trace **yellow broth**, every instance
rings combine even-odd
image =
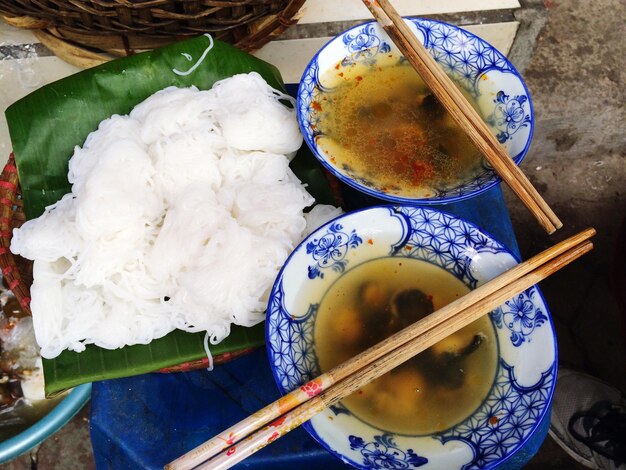
[[[495,377],[497,362],[497,348],[493,328],[488,318],[483,317],[376,380],[345,399],[343,403],[354,415],[380,429],[403,434],[419,435],[440,432],[457,424],[473,413],[487,396]],[[405,322],[413,322],[405,313],[391,306],[407,291],[420,290],[437,310],[468,292],[468,288],[458,279],[438,266],[423,261],[407,258],[388,257],[367,262],[354,268],[339,278],[324,295],[317,314],[314,335],[316,353],[322,372],[327,371],[406,326],[397,317],[402,313]],[[470,353],[457,357],[478,335],[481,343]]]
[[[319,116],[318,126],[322,136],[316,142],[334,165],[370,182],[366,185],[389,193],[416,198],[433,196],[435,189],[454,186],[480,172],[481,154],[451,118],[410,65],[396,56],[390,55],[378,59],[373,65],[362,63],[339,65],[324,74],[322,82],[331,86],[321,91],[311,106]]]

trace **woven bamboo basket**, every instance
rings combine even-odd
[[[33,262],[11,253],[10,248],[13,229],[21,226],[25,221],[19,183],[18,175],[13,154],[12,153],[0,176],[0,268],[2,272],[3,281],[9,289],[13,292],[24,312],[30,315],[30,288],[33,279],[32,272]],[[188,362],[159,370],[166,373],[187,371],[209,367],[209,358],[203,358],[195,361]],[[222,364],[249,353],[256,348],[247,348],[237,351],[216,355],[213,359],[214,365]]]
[[[0,176],[0,266],[5,284],[14,294],[23,310],[30,315],[30,286],[32,282],[32,262],[12,254],[9,249],[11,241],[13,228],[21,227],[25,220],[22,202],[19,192],[18,176],[13,155],[12,153]]]
[[[113,58],[160,47],[173,42],[206,33],[248,52],[256,50],[279,35],[297,20],[296,15],[306,0],[0,0],[0,15],[5,22],[20,28],[32,29],[39,40],[61,58],[80,67],[97,65]]]

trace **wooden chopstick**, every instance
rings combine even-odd
[[[322,393],[309,400],[262,429],[196,468],[218,470],[227,469],[299,426],[321,411],[353,393],[363,386],[379,377],[435,343],[481,317],[486,312],[496,307],[515,294],[521,292],[592,249],[592,243],[588,241],[556,258],[553,262],[542,266],[512,283],[509,288],[504,288],[469,308],[463,318],[451,319],[418,337],[387,355],[361,369],[358,374],[354,374]]]
[[[393,7],[388,0],[362,0],[405,57],[414,68],[454,120],[481,152],[501,178],[513,191],[536,218],[549,235],[562,227],[562,223],[524,174],[509,156],[505,148],[501,145],[483,120],[433,58]]]
[[[523,291],[588,251],[592,249],[592,244],[587,241],[559,256],[553,261],[538,268],[534,271],[513,282],[509,287],[500,290],[475,304],[464,312],[464,316],[450,319],[385,356],[361,369],[358,374],[354,374],[324,392],[301,405],[269,425],[197,468],[223,469],[229,468],[306,421],[319,412],[357,390],[367,383],[387,372],[411,357],[480,317],[486,312],[496,307],[516,293]]]
[[[595,230],[590,228],[559,243],[524,262],[519,264],[464,296],[306,384],[252,415],[170,463],[166,468],[173,470],[190,469],[213,457],[209,469],[223,460],[231,465],[235,463],[231,458],[236,454],[241,457],[237,462],[246,457],[245,453],[259,445],[264,435],[267,440],[275,434],[281,435],[310,418],[315,413],[346,396],[342,390],[355,390],[361,387],[364,383],[355,388],[356,377],[366,377],[365,373],[371,369],[375,372],[397,356],[403,358],[398,364],[428,347],[496,307],[515,294],[529,287],[591,249],[592,245],[588,240],[595,234]],[[305,392],[314,385],[322,393],[313,398]],[[254,438],[244,438],[271,421],[275,422],[256,433]],[[288,416],[281,425],[276,424],[282,416]]]

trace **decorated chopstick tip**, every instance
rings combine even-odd
[[[230,432],[227,439],[226,439],[219,437],[228,445],[232,445],[236,442],[237,438],[235,434],[232,432]]]
[[[289,394],[280,398],[277,403],[277,407],[279,414],[283,414],[287,412],[292,409],[300,403],[300,400],[293,394]]]
[[[286,420],[286,416],[284,415],[275,420],[268,425],[271,427],[278,427],[282,425],[285,421]]]
[[[323,391],[325,387],[324,388],[323,382],[321,378],[315,378],[300,387],[300,390],[305,393],[309,397],[313,397],[317,395]]]

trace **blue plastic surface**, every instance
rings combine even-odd
[[[19,434],[1,443],[0,444],[0,464],[8,461],[25,453],[41,443],[63,427],[87,402],[91,395],[91,384],[85,384],[75,388],[54,408],[45,416],[37,422]]]
[[[210,373],[205,370],[173,374],[149,374],[131,378],[113,380],[94,384],[91,413],[91,434],[96,462],[99,469],[136,469],[140,468],[157,469],[234,423],[279,397],[270,371],[266,353],[264,347],[232,363],[217,367]],[[303,429],[297,429],[242,463],[242,467],[282,469],[305,468],[319,468],[336,465],[338,461],[315,443]]]
[[[174,374],[150,374],[134,377],[93,383],[91,410],[91,437],[98,469],[157,469],[253,412],[278,398],[279,394],[273,381],[265,350],[261,349],[232,363],[220,366],[210,373],[205,370]],[[297,429],[241,463],[237,468],[272,469],[324,469],[346,468],[344,464],[321,448],[303,429]],[[475,223],[504,244],[519,257],[519,251],[499,185],[473,199],[443,206],[439,208]],[[508,470],[520,468],[534,456],[547,434],[550,414],[548,409],[540,426],[519,452],[498,468]],[[352,203],[363,206],[376,201],[352,200]],[[358,198],[359,194],[346,194],[349,203],[352,198]]]

